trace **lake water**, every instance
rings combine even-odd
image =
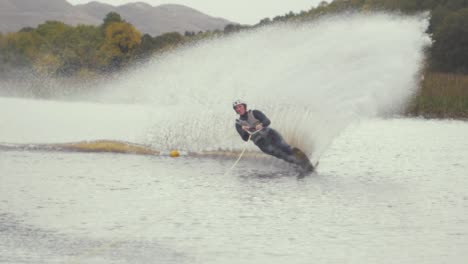
[[[235,158],[206,158],[184,157],[176,158],[107,153],[73,153],[4,149],[0,151],[0,263],[282,263],[465,263],[468,258],[468,150],[468,123],[459,121],[431,121],[415,119],[372,119],[351,125],[337,137],[320,158],[318,172],[302,179],[298,178],[294,169],[281,161],[261,158],[245,158],[231,171]]]

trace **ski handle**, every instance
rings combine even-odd
[[[262,129],[254,130],[255,131],[243,130],[245,131],[250,135],[252,136],[253,135],[263,130],[264,129],[266,128],[264,127],[260,128]],[[236,123],[242,126],[243,125],[241,121],[242,120],[236,119]]]
[[[253,131],[245,130],[243,131],[245,131],[250,135],[252,136],[253,135],[263,130],[264,128],[261,129]]]

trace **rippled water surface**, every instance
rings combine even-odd
[[[428,19],[424,16],[367,13],[322,17],[310,23],[271,25],[219,38],[208,39],[154,57],[147,62],[98,83],[78,85],[64,81],[21,78],[18,82],[0,82],[0,263],[14,264],[87,263],[228,264],[373,263],[418,264],[465,263],[468,258],[468,156],[468,123],[453,121],[429,121],[406,119],[377,119],[403,112],[410,98],[417,93],[425,59],[424,52],[432,42],[427,34]],[[318,173],[301,179],[295,169],[283,162],[263,157],[245,157],[230,171],[242,149],[256,151],[256,146],[241,141],[233,127],[236,116],[230,104],[238,98],[247,101],[249,108],[261,110],[272,120],[271,126],[279,131],[289,143],[300,148],[315,161],[319,159]],[[108,144],[106,149],[123,150],[128,142],[166,153],[173,149],[194,153],[221,150],[235,155],[223,158],[185,156],[175,159],[159,156],[106,153],[75,153],[63,151],[63,143],[88,142],[87,149]]]
[[[36,152],[12,150],[0,150],[0,263],[357,263],[464,263],[468,257],[468,140],[468,126],[467,122],[394,119],[368,121],[352,125],[337,138],[320,159],[318,173],[302,179],[298,178],[294,169],[282,162],[269,159],[243,159],[232,171],[228,171],[236,158],[199,158],[183,157],[175,159],[163,157],[97,153]]]

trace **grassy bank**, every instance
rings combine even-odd
[[[426,72],[421,82],[421,88],[409,107],[408,111],[408,115],[413,116],[421,116],[429,118],[445,118],[464,119],[468,118],[468,75],[463,75],[446,73]]]

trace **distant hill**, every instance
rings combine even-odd
[[[64,22],[71,25],[83,24],[100,25],[106,14],[113,11],[119,13],[121,17],[135,26],[140,32],[149,34],[155,36],[168,32],[202,31],[222,29],[228,24],[234,24],[226,19],[212,17],[196,10],[182,5],[169,4],[156,6],[152,6],[143,2],[131,3],[119,6],[114,6],[97,2],[92,2],[85,4],[73,6],[65,0],[0,0],[0,32],[15,32],[24,27],[34,27],[48,20],[56,20]]]

